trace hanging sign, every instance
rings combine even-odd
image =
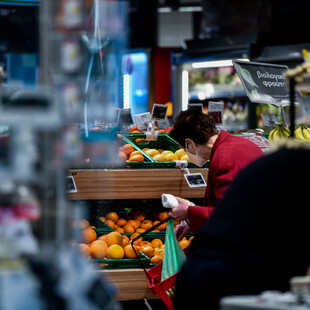
[[[247,95],[252,103],[264,103],[273,105],[277,107],[282,107],[290,105],[290,95],[286,77],[287,66],[283,65],[270,64],[262,63],[233,60],[233,64],[242,83]],[[297,105],[303,101],[300,92],[296,92],[296,100],[295,104]]]

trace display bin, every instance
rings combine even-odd
[[[155,266],[150,264],[150,260],[147,256],[142,253],[141,253],[138,260],[138,258],[133,258],[127,259],[129,258],[115,259],[89,259],[90,262],[95,266],[100,269],[124,269],[141,268],[141,262],[145,268],[149,268],[153,266]]]
[[[122,133],[121,135],[124,141],[133,145],[134,148],[140,150],[145,158],[147,158],[149,162],[137,162],[127,163],[128,166],[146,168],[176,168],[176,164],[174,161],[170,162],[159,162],[155,160],[143,151],[144,148],[169,150],[173,152],[177,151],[180,147],[178,143],[168,135],[170,134],[160,133],[156,141],[151,141],[137,142],[138,139],[145,139],[146,135],[143,133]],[[200,168],[191,162],[188,162],[187,168]],[[208,162],[201,168],[208,168],[210,162]]]

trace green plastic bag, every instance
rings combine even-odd
[[[168,222],[166,230],[165,241],[165,247],[163,263],[162,268],[161,281],[162,281],[179,272],[180,269],[186,259],[186,256],[177,239],[175,235],[174,230],[173,219],[171,218]]]

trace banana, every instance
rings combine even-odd
[[[309,128],[305,125],[302,126],[302,131],[304,139],[309,141],[310,139],[310,132],[306,129]]]
[[[274,132],[276,131],[277,127],[275,128],[274,129],[270,131],[268,138],[269,141],[272,141],[273,139]]]
[[[287,134],[288,137],[291,133],[291,130],[283,125],[283,129]]]
[[[294,138],[298,141],[303,142],[307,141],[306,140],[303,135],[302,126],[303,125],[299,125],[299,126],[294,132]]]

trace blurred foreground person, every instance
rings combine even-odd
[[[219,309],[219,301],[223,296],[258,294],[266,290],[278,290],[284,292],[289,290],[289,280],[294,276],[301,276],[306,275],[310,260],[310,248],[308,244],[310,213],[309,197],[310,155],[310,150],[306,143],[297,143],[289,139],[285,146],[258,159],[243,170],[239,174],[230,186],[211,217],[195,236],[189,249],[188,259],[181,268],[176,281],[175,309],[202,309],[214,310]]]
[[[220,133],[216,128],[214,120],[212,116],[204,114],[194,109],[190,109],[181,112],[175,120],[173,129],[170,134],[185,150],[189,157],[190,161],[199,166],[203,166],[209,159],[210,161],[205,198],[202,206],[189,206],[188,202],[178,197],[179,205],[172,209],[169,215],[179,221],[188,219],[190,226],[186,225],[178,225],[176,228],[176,235],[179,240],[191,231],[195,232],[208,220],[216,206],[224,194],[227,188],[240,170],[254,160],[263,155],[263,151],[254,143],[244,138],[230,134],[223,129]]]

